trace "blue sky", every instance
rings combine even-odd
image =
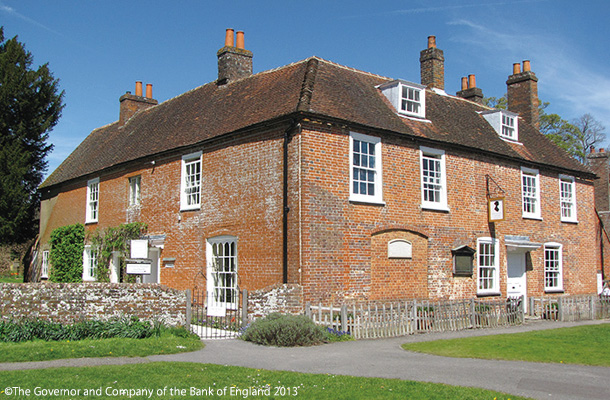
[[[551,103],[548,110],[570,120],[589,112],[610,130],[610,2],[606,0],[503,0],[317,1],[240,1],[220,2],[187,0],[175,1],[148,1],[0,0],[0,22],[7,38],[17,35],[34,57],[35,66],[47,63],[65,92],[65,109],[49,140],[56,146],[49,158],[49,174],[94,129],[118,120],[119,97],[127,91],[134,91],[136,80],[153,84],[153,97],[162,102],[217,78],[216,51],[223,46],[226,27],[245,31],[245,48],[254,52],[254,73],[274,68],[315,55],[334,62],[385,76],[420,82],[419,52],[427,46],[427,36],[436,35],[438,47],[445,53],[445,90],[452,95],[460,89],[460,78],[473,73],[485,96],[499,97],[507,91],[505,83],[514,63],[529,59],[539,81],[539,98]]]

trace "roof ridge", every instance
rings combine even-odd
[[[309,58],[312,58],[330,64],[337,67],[345,69],[350,71],[359,73],[374,77],[390,80],[393,80],[394,78],[389,77],[361,70],[351,67],[347,66],[331,61],[321,58],[317,56],[313,56]]]
[[[312,57],[308,60],[306,70],[304,76],[302,87],[300,92],[297,106],[296,111],[309,111],[310,107],[311,99],[313,94],[314,86],[317,74],[319,61],[316,57]]]

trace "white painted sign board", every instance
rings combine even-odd
[[[145,240],[131,240],[131,250],[130,257],[133,259],[144,259],[148,258],[148,240],[144,239]]]
[[[504,220],[504,200],[503,196],[498,198],[493,198],[489,199],[489,222],[501,221]]]
[[[396,239],[388,242],[388,258],[412,258],[412,245],[409,241],[400,239]]]
[[[152,263],[152,259],[128,259],[125,261],[126,265],[126,273],[128,274],[143,275],[147,275],[151,274],[152,268],[151,269]]]

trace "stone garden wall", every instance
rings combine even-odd
[[[186,325],[187,305],[187,295],[185,291],[172,289],[160,284],[77,283],[48,283],[0,283],[0,318],[6,320],[28,318],[40,318],[65,323],[69,323],[85,319],[107,320],[112,318],[135,316],[143,320],[158,320],[172,326]]]

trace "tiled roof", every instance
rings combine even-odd
[[[449,144],[566,170],[591,176],[590,170],[553,145],[546,137],[521,120],[519,126],[519,144],[513,144],[499,138],[493,129],[478,112],[488,108],[463,99],[426,90],[426,122],[400,117],[376,87],[390,79],[339,65],[313,57],[290,65],[261,73],[221,86],[213,82],[202,86],[136,114],[122,127],[116,122],[94,130],[46,180],[41,187],[48,187],[79,178],[141,158],[197,144],[216,137],[299,112],[328,117],[350,123]]]

